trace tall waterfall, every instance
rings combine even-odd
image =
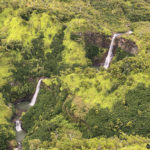
[[[123,34],[130,34],[134,33],[131,31],[129,31],[125,33],[118,33],[114,34],[112,39],[108,53],[108,54],[105,60],[104,67],[106,70],[108,68],[112,59],[113,55],[113,48],[116,37],[117,37]]]
[[[108,54],[105,60],[104,67],[106,70],[108,68],[113,56],[113,48],[115,40],[117,36],[122,35],[118,33],[116,34],[114,34],[112,39],[108,53]]]
[[[22,131],[21,124],[20,120],[16,120],[16,131],[18,132]]]
[[[30,104],[28,105],[33,106],[34,106],[35,103],[37,99],[38,94],[40,90],[40,87],[41,81],[44,79],[40,79],[38,82],[37,87],[36,85],[36,90]]]

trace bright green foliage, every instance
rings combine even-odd
[[[12,115],[12,110],[11,112],[12,107],[10,104],[9,108],[4,102],[5,101],[4,98],[3,99],[1,92],[0,95],[0,113],[1,111],[0,116],[0,150],[3,150],[7,148],[8,144],[9,141],[13,139],[14,139],[15,134],[11,124],[7,121],[10,121],[10,119]]]
[[[39,78],[46,77],[43,81],[36,105],[21,116],[23,129],[28,133],[23,142],[23,150],[46,150],[74,150],[72,149],[95,150],[99,149],[108,150],[142,150],[146,149],[146,144],[150,142],[147,138],[149,134],[150,113],[150,100],[150,57],[149,53],[150,47],[150,32],[149,28],[150,22],[150,4],[148,0],[77,0],[26,0],[22,1],[18,0],[1,0],[0,5],[0,96],[0,149],[5,150],[12,144],[7,143],[14,138],[14,133],[10,124],[13,108],[10,103],[15,103],[22,100],[29,100],[35,90],[36,84]],[[103,58],[107,49],[91,43],[84,37],[84,33],[99,33],[108,37],[117,32],[125,32],[129,30],[133,30],[133,34],[129,36],[123,34],[123,38],[136,42],[138,49],[138,55],[134,56],[127,53],[121,49],[117,48],[116,53],[108,70],[101,68],[97,69],[92,66],[92,60],[95,58]],[[95,37],[90,37],[92,41],[93,39],[97,42]]]
[[[3,99],[1,92],[0,94],[0,110],[1,114],[0,119],[0,124],[8,124],[7,120],[9,120],[12,114],[11,110],[11,106],[9,106],[9,107],[5,105],[4,101],[4,97]]]
[[[127,136],[126,134],[122,133],[120,137],[121,138],[116,137],[116,136],[112,138],[105,138],[103,137],[99,138],[84,139],[82,138],[80,133],[75,130],[63,130],[65,131],[62,135],[61,132],[58,136],[56,132],[51,132],[52,142],[42,142],[38,139],[34,139],[30,140],[29,141],[30,144],[28,148],[27,146],[23,149],[40,149],[59,150],[71,150],[75,149],[88,150],[97,150],[98,148],[104,150],[113,150],[111,149],[118,150],[146,150],[146,146],[149,141],[150,143],[150,140],[149,139],[138,136]]]

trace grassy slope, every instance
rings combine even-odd
[[[85,57],[85,44],[83,40],[77,42],[70,39],[71,32],[80,32],[89,31],[102,32],[110,35],[115,32],[120,32],[129,30],[131,28],[134,30],[134,34],[129,37],[125,37],[136,41],[144,60],[139,61],[139,63],[143,62],[149,64],[148,57],[146,58],[144,53],[149,51],[149,21],[146,17],[145,11],[143,12],[145,16],[145,20],[142,20],[142,16],[138,16],[141,20],[136,20],[132,20],[132,10],[137,8],[137,5],[143,7],[148,10],[150,4],[143,1],[117,1],[117,0],[105,2],[94,1],[92,1],[91,6],[82,1],[74,2],[76,1],[68,2],[61,2],[57,1],[49,3],[45,7],[42,2],[40,6],[35,3],[26,5],[30,7],[34,6],[37,9],[27,16],[28,20],[21,18],[19,14],[25,14],[29,11],[30,13],[30,8],[21,8],[14,10],[5,8],[0,15],[1,19],[0,25],[2,33],[6,37],[2,37],[2,47],[5,51],[5,46],[12,41],[21,41],[25,47],[29,47],[28,51],[30,51],[30,47],[32,47],[32,40],[36,38],[43,32],[44,34],[44,55],[49,52],[51,53],[53,50],[50,46],[56,34],[61,28],[63,23],[67,27],[64,31],[63,45],[66,47],[61,54],[63,59],[58,63],[64,64],[70,68],[74,66],[81,66],[73,70],[68,68],[68,71],[61,72],[61,76],[55,76],[50,79],[44,80],[44,83],[51,88],[51,84],[58,78],[61,83],[60,91],[64,91],[62,90],[69,87],[70,97],[73,100],[69,109],[74,112],[75,117],[78,117],[82,119],[88,114],[87,110],[89,110],[96,105],[100,104],[102,108],[108,108],[112,111],[114,104],[120,101],[124,104],[125,102],[125,97],[129,91],[136,88],[139,83],[144,83],[147,89],[150,84],[148,71],[132,71],[131,65],[131,74],[126,74],[121,72],[122,67],[126,62],[121,60],[121,61],[112,65],[108,71],[104,71],[103,69],[99,72],[93,68],[89,68],[87,66],[91,64],[90,60]],[[12,73],[8,73],[8,69],[13,68],[7,63],[14,59],[13,55],[17,56],[16,60],[20,61],[22,57],[19,52],[9,51],[10,55],[10,58],[4,57],[1,60],[1,77],[8,77]],[[126,148],[121,149],[139,149],[145,147],[146,142],[143,142],[143,146],[137,144],[135,145],[131,143],[127,146],[121,146]],[[27,140],[32,150],[32,140],[36,139],[39,136],[32,136],[33,125],[31,131],[25,141]],[[34,141],[33,147],[40,145],[43,147],[50,144],[44,144],[44,141]],[[53,145],[55,147],[58,143],[58,150],[61,143],[70,142],[66,139],[60,139],[57,144],[56,140]],[[7,84],[7,80],[1,78],[0,85]],[[58,130],[62,131],[62,138],[65,133],[68,135],[67,131],[63,131],[63,126]],[[45,12],[39,11],[43,7],[50,9]],[[104,144],[106,149],[112,149],[112,144],[110,147]],[[37,65],[36,68],[32,68],[35,72],[39,69]],[[136,11],[135,14],[141,11],[142,13],[142,8]],[[118,73],[117,76],[113,75],[114,71]],[[87,108],[85,112],[82,111],[83,107]],[[41,124],[36,127],[42,129]],[[7,108],[4,114],[8,113]],[[42,119],[49,121],[52,119]],[[78,138],[82,141],[85,139]],[[126,27],[128,23],[130,27]],[[82,69],[82,67],[86,67],[86,69]],[[4,116],[0,120],[4,120]],[[71,129],[67,125],[67,129]],[[35,119],[40,119],[39,116]],[[93,121],[90,119],[89,123]],[[98,128],[95,126],[92,124],[93,127]],[[126,77],[124,80],[124,74]],[[81,102],[81,108],[79,107]],[[35,105],[35,110],[37,109]],[[106,142],[104,138],[104,143]]]

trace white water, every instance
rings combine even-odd
[[[117,36],[122,35],[120,34],[114,34],[112,39],[108,53],[108,54],[105,60],[104,67],[106,70],[108,68],[113,56],[113,48],[115,40]]]
[[[41,82],[43,79],[40,79],[38,82],[37,87],[36,85],[36,90],[30,104],[28,105],[33,106],[34,106],[36,102],[38,94],[40,90],[40,86]]]
[[[22,131],[21,124],[20,120],[16,120],[16,131],[18,132]]]
[[[132,34],[133,32],[134,31],[130,31],[126,32],[126,34]]]
[[[118,33],[114,34],[112,39],[108,53],[108,54],[105,60],[104,67],[106,70],[108,68],[113,57],[113,48],[116,37],[117,37],[123,34],[130,34],[134,33],[131,31],[129,31],[125,33]]]

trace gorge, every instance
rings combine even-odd
[[[112,51],[113,51],[114,44],[116,37],[117,37],[123,34],[130,34],[134,33],[131,31],[127,31],[129,32],[121,33],[117,33],[113,35],[112,40],[110,44],[110,45],[109,49],[108,54],[105,60],[104,67],[106,69],[108,68],[112,59],[113,55]],[[27,111],[30,107],[34,106],[36,102],[40,89],[41,81],[42,83],[43,78],[40,78],[38,81],[35,92],[32,98],[30,103],[29,104],[27,103],[20,103],[18,104],[22,107],[21,108],[26,108],[25,110]],[[21,148],[21,143],[24,137],[25,137],[25,133],[22,129],[21,126],[21,122],[20,120],[16,120],[16,128],[17,136],[18,148]],[[20,107],[18,107],[19,110]]]
[[[1,0],[0,3],[0,150],[11,150],[15,149],[30,150],[107,150],[145,150],[150,144],[149,132],[150,112],[150,34],[150,4],[148,0],[109,0],[105,1],[95,0],[26,0],[22,1],[18,0]]]
[[[21,102],[17,105],[20,105],[18,106],[17,107],[16,105],[18,112],[20,108],[20,111],[25,112],[29,109],[30,109],[30,107],[34,106],[36,102],[38,94],[40,90],[40,86],[43,79],[39,79],[38,83],[37,84],[35,92],[32,99],[30,103],[26,102],[28,103]],[[21,119],[17,117],[19,116],[15,116],[18,118],[15,122],[16,122],[16,139],[18,143],[18,149],[21,149],[22,148],[21,144],[22,146],[22,141],[24,138],[26,134],[24,130],[23,132],[21,125],[21,121],[18,119]],[[20,106],[21,106],[22,107],[18,107]]]
[[[112,39],[108,53],[108,54],[105,60],[104,64],[104,68],[107,69],[108,68],[113,57],[113,50],[114,44],[116,37],[117,37],[123,34],[130,34],[134,33],[131,31],[129,31],[125,33],[117,33],[113,35]]]

